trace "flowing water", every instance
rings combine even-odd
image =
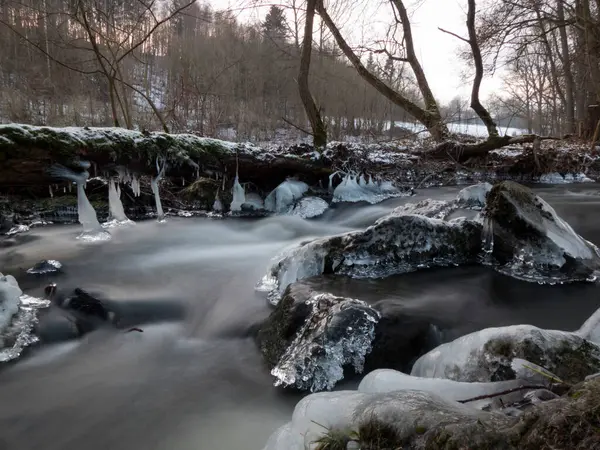
[[[276,389],[251,336],[253,327],[271,312],[265,298],[252,289],[264,273],[270,259],[284,247],[313,236],[324,236],[367,226],[397,205],[429,197],[448,199],[455,197],[457,188],[420,190],[417,198],[390,200],[375,206],[339,205],[317,220],[308,221],[295,217],[275,217],[257,220],[170,219],[167,224],[145,221],[134,227],[114,229],[111,242],[84,243],[75,239],[80,227],[72,226],[37,228],[28,233],[0,240],[0,272],[14,274],[27,294],[40,295],[47,279],[27,278],[23,271],[41,259],[61,260],[65,273],[53,279],[64,289],[80,287],[105,297],[129,324],[139,324],[144,333],[99,330],[79,340],[66,340],[61,312],[50,308],[40,322],[40,331],[47,343],[29,351],[19,362],[4,366],[0,373],[0,449],[93,450],[97,449],[242,450],[261,449],[271,432],[288,421],[299,394]],[[382,280],[352,280],[323,277],[308,282],[321,288],[371,302],[386,301],[408,313],[436,322],[446,339],[489,326],[524,323],[553,328],[576,329],[600,306],[596,285],[544,286],[512,280],[485,267],[466,267],[418,272]],[[600,243],[598,185],[539,188],[539,192],[573,228],[591,242]]]

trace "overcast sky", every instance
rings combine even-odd
[[[464,73],[472,77],[472,72],[458,56],[458,51],[466,45],[457,39],[438,30],[441,27],[463,36],[467,36],[466,25],[466,0],[419,0],[420,6],[415,9],[412,5],[416,4],[416,0],[407,0],[405,4],[412,15],[412,24],[415,46],[421,63],[436,97],[443,102],[447,102],[458,95],[465,98],[469,98],[471,86],[470,79],[464,79]],[[365,10],[356,11],[359,16],[345,24],[344,35],[350,24],[357,25],[352,29],[385,30],[384,23],[389,23],[388,17],[391,13],[391,7],[385,4],[365,15]],[[239,8],[249,5],[251,0],[209,0],[218,9],[230,7],[237,11],[241,20],[256,20],[263,17],[268,8],[263,8],[259,11]],[[502,84],[499,76],[492,78],[488,76],[484,79],[480,94],[484,98],[492,92],[501,90]],[[373,4],[379,3],[372,0]],[[348,40],[353,38],[346,36]]]

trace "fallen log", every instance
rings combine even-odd
[[[239,163],[240,179],[254,183],[268,189],[273,188],[288,176],[299,175],[313,181],[332,172],[326,160],[314,157],[314,153],[301,153],[307,149],[299,148],[295,153],[289,149],[267,151],[250,143],[235,143],[188,134],[169,134],[161,132],[142,132],[117,128],[68,127],[64,128],[42,127],[17,124],[0,125],[0,190],[26,188],[33,186],[44,186],[55,181],[47,174],[46,169],[55,163],[67,165],[78,159],[91,161],[99,173],[105,173],[118,166],[126,166],[129,170],[142,174],[155,175],[155,161],[158,156],[167,158],[169,169],[167,175],[195,179],[196,173],[226,173],[231,179]]]

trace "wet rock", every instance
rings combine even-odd
[[[517,183],[505,181],[493,186],[487,197],[487,205],[484,212],[486,219],[486,233],[489,239],[493,236],[491,254],[500,271],[514,277],[537,282],[563,282],[588,280],[600,266],[600,258],[597,247],[581,237],[562,219],[558,216],[552,207],[529,189]]]
[[[344,376],[344,368],[349,365],[357,374],[362,372],[366,355],[370,352],[373,338],[375,325],[379,319],[378,313],[361,300],[337,297],[330,294],[310,293],[300,306],[290,293],[287,297],[286,303],[281,305],[258,334],[259,345],[274,366],[271,372],[276,378],[275,386],[292,386],[301,390],[316,391],[330,389]],[[281,341],[281,335],[293,334],[292,340]],[[293,333],[291,328],[295,324],[299,325]],[[303,318],[299,321],[301,313]]]
[[[588,375],[600,371],[600,346],[574,333],[555,330],[546,330],[528,325],[519,325],[497,328],[491,328],[472,333],[440,346],[419,358],[410,373],[415,376],[438,378],[445,378],[458,381],[479,382],[510,380],[516,378],[516,372],[513,363],[516,358],[527,360],[548,370],[565,382],[573,384],[581,381]]]
[[[306,286],[297,283],[289,286],[282,299],[277,305],[272,313],[261,326],[257,334],[257,342],[262,353],[269,366],[273,368],[280,364],[287,352],[299,361],[298,368],[304,364],[298,356],[300,347],[306,348],[325,336],[333,342],[338,342],[340,336],[323,331],[322,325],[329,327],[335,326],[340,330],[344,328],[352,333],[361,333],[354,338],[353,347],[360,341],[359,347],[364,348],[369,342],[369,351],[364,354],[364,365],[367,371],[379,368],[392,368],[407,371],[418,357],[439,343],[434,329],[430,324],[419,319],[406,316],[394,308],[376,304],[367,307],[363,302],[316,293]],[[329,370],[333,384],[341,379],[342,373],[338,370],[345,365],[344,358],[338,358],[334,370]],[[315,355],[311,364],[323,364],[322,368],[331,367],[331,362],[325,363],[318,359],[321,355]],[[352,330],[336,325],[341,322],[347,323],[359,319],[358,325],[352,325]],[[315,299],[319,299],[328,307],[321,311],[315,305]],[[371,320],[376,314],[378,320],[373,323],[375,332],[371,332]],[[322,384],[320,389],[331,388]],[[336,320],[331,320],[331,316],[337,315]],[[330,352],[328,358],[333,359]],[[303,389],[307,387],[297,386]]]

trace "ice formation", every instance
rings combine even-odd
[[[456,199],[459,205],[466,207],[478,208],[479,209],[484,208],[486,204],[486,199],[487,195],[491,190],[493,186],[489,183],[486,182],[470,186],[465,188],[460,191]]]
[[[141,195],[140,184],[139,180],[134,173],[131,177],[130,185],[134,196],[138,197]]]
[[[156,164],[157,172],[157,176],[151,179],[151,188],[154,195],[158,222],[165,222],[165,217],[161,202],[159,190],[159,181],[163,178],[166,168],[166,160],[161,158],[157,157]]]
[[[244,202],[245,204],[245,190],[243,186],[239,182],[239,177],[236,173],[236,175],[232,189],[232,197],[233,195],[232,201],[230,205],[230,210],[233,212],[237,212],[241,211],[241,207]]]
[[[430,378],[445,378],[458,381],[483,382],[514,379],[516,375],[513,363],[514,358],[524,359],[545,368],[559,377],[575,376],[573,365],[577,364],[577,370],[589,373],[581,373],[581,378],[600,369],[600,346],[586,340],[576,333],[554,330],[547,330],[528,325],[511,326],[486,329],[463,336],[451,342],[443,344],[419,358],[413,367],[411,375]]]
[[[0,272],[0,341],[1,345],[0,354],[0,362],[4,362],[17,358],[25,347],[38,341],[38,338],[32,333],[33,327],[37,321],[37,314],[39,309],[49,306],[49,301],[37,299],[23,294],[16,281],[11,275],[4,275]]]
[[[215,195],[215,199],[212,208],[212,210],[219,213],[223,211],[223,207],[222,203],[220,199],[219,193],[219,189],[217,189],[217,191]]]
[[[56,164],[49,169],[49,172],[53,177],[60,178],[76,183],[77,189],[78,215],[79,221],[83,227],[83,231],[77,239],[88,241],[101,241],[110,239],[110,234],[102,228],[99,222],[95,211],[88,199],[85,192],[85,184],[89,176],[88,168],[90,167],[90,163],[86,161],[81,161],[80,165],[85,171],[77,173],[63,166]]]
[[[297,202],[288,214],[301,217],[305,219],[314,218],[320,216],[329,208],[329,204],[324,200],[318,197],[304,197]]]
[[[388,181],[374,181],[372,177],[367,181],[363,175],[357,176],[353,174],[346,174],[342,181],[333,191],[333,202],[367,202],[371,204],[375,204],[390,198],[411,194],[407,191],[403,191],[394,186],[392,182]]]
[[[362,372],[366,355],[370,352],[376,324],[379,319],[379,313],[362,301],[336,297],[329,294],[314,294],[306,303],[310,309],[309,315],[294,339],[271,372],[276,379],[275,385],[293,386],[301,390],[319,391],[332,389],[339,380],[343,379],[345,365],[352,365],[356,373]]]
[[[600,345],[600,309],[598,309],[583,325],[576,333],[583,338],[590,341],[596,343],[594,344]]]
[[[265,209],[272,212],[281,213],[285,213],[291,210],[295,202],[302,198],[303,195],[308,191],[309,187],[306,183],[296,180],[288,179],[275,188],[265,199]]]
[[[372,226],[364,230],[306,242],[287,249],[277,256],[257,288],[268,293],[270,301],[276,305],[287,286],[296,281],[325,273],[335,273],[361,278],[372,278],[383,277],[430,267],[448,266],[475,261],[480,250],[481,224],[461,219],[446,221],[431,218],[416,214],[407,214],[395,212],[380,219]]]
[[[565,174],[564,176],[555,172],[553,173],[544,174],[538,178],[538,182],[545,184],[559,184],[580,183],[595,182],[583,173],[574,174],[570,173]]]
[[[424,378],[405,374],[401,372],[389,369],[378,369],[366,375],[361,382],[358,388],[358,392],[371,393],[384,393],[402,390],[416,390],[430,392],[452,401],[462,401],[472,399],[476,397],[497,394],[532,384],[520,379],[494,382],[461,382],[447,379],[433,378]],[[468,402],[469,406],[479,409],[489,408],[492,403],[492,399],[486,399],[481,401]],[[514,395],[510,401],[508,394],[501,400],[506,404],[516,400],[520,400],[527,391],[523,390]]]
[[[134,222],[128,219],[124,211],[123,205],[121,201],[121,193],[119,185],[115,181],[114,179],[109,179],[109,201],[110,221],[104,224],[105,227],[113,227],[133,224]]]

